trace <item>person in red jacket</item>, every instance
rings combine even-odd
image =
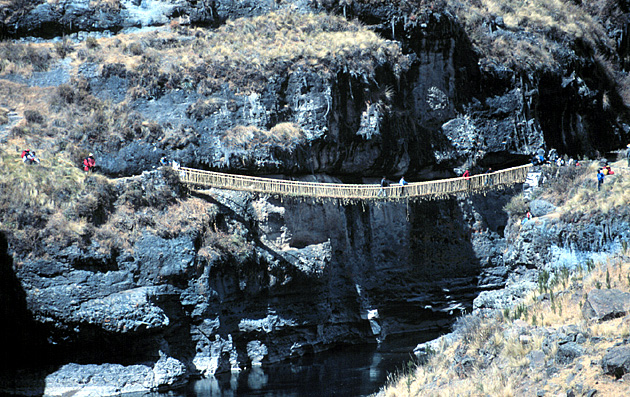
[[[21,154],[22,160],[25,164],[39,164],[40,162],[35,153],[35,152],[29,149],[24,149]]]
[[[462,174],[462,177],[466,179],[467,181],[470,177],[470,173],[468,169]]]
[[[89,172],[93,171],[94,168],[96,163],[92,153],[89,153],[88,157],[86,157],[83,161],[83,165],[84,171]]]

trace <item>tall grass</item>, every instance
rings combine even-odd
[[[3,150],[0,154],[0,228],[12,235],[14,239],[20,241],[19,247],[36,252],[36,247],[47,237],[51,234],[66,239],[70,234],[52,233],[53,230],[59,232],[62,228],[72,235],[74,231],[78,240],[82,228],[79,224],[69,221],[65,224],[61,221],[62,213],[73,206],[82,188],[83,174],[78,167],[73,166],[63,155],[45,150],[37,151],[41,161],[40,165],[23,165],[18,152],[12,153]],[[47,228],[50,233],[46,233]]]

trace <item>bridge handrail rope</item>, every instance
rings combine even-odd
[[[380,184],[369,185],[363,184],[342,184],[294,181],[223,173],[212,171],[207,171],[184,167],[178,168],[181,181],[190,185],[281,195],[347,199],[355,200],[370,199],[403,199],[424,196],[441,196],[464,192],[483,191],[525,182],[531,164],[496,171],[491,173],[471,176],[467,178],[462,177],[431,181],[409,183],[403,187],[396,184],[385,187],[385,197],[379,197],[378,193],[381,189]]]

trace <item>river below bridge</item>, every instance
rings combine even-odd
[[[149,397],[262,396],[270,397],[337,396],[351,397],[356,396],[366,396],[377,392],[386,382],[388,377],[406,369],[410,361],[417,362],[412,352],[417,344],[439,337],[437,332],[424,332],[401,335],[392,335],[378,346],[374,344],[342,347],[337,349],[294,359],[258,368],[244,370],[237,373],[217,374],[215,377],[193,381],[184,388],[166,393],[154,393]]]

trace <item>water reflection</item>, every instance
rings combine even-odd
[[[193,381],[186,389],[168,393],[168,396],[180,397],[187,396],[280,396],[284,397],[321,396],[366,396],[376,392],[386,383],[388,376],[402,370],[413,358],[411,352],[418,343],[437,337],[437,334],[408,335],[384,342],[381,346],[369,345],[345,347],[315,355],[302,357],[285,362],[261,367],[254,367],[238,372],[218,374],[214,377]]]

